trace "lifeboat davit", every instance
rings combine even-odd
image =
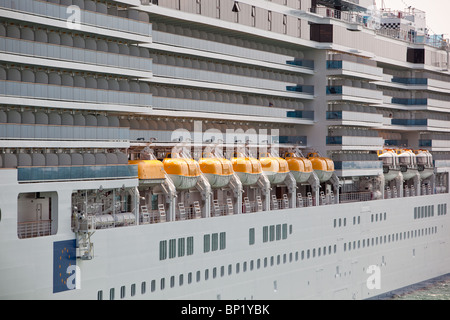
[[[288,164],[286,160],[282,158],[273,156],[269,154],[265,154],[267,155],[260,157],[261,166],[262,166],[263,173],[268,179],[271,184],[278,184],[284,181],[286,177],[289,172]]]
[[[163,160],[164,169],[167,174],[171,179],[175,186],[179,190],[186,190],[194,187],[196,184],[201,174],[200,168],[198,162],[192,159],[185,157],[180,157],[177,155],[169,155]]]
[[[416,156],[417,165],[419,173],[421,177],[421,179],[426,179],[433,175],[434,171],[433,161],[432,154],[427,150],[415,150],[414,152]]]
[[[304,183],[308,181],[313,172],[313,168],[312,163],[309,159],[300,156],[294,153],[286,153],[285,158],[288,164],[289,169],[297,183]]]
[[[158,160],[155,159],[151,160],[129,160],[128,163],[130,165],[138,165],[138,177],[141,183],[160,183],[161,180],[165,179],[165,175],[164,166],[162,162]]]
[[[207,155],[202,158],[199,161],[200,170],[205,176],[213,188],[220,188],[225,186],[229,183],[232,176],[234,172],[232,162],[227,159],[214,157],[211,155]]]
[[[381,151],[378,151],[378,157],[383,163],[383,170],[385,181],[390,181],[396,178],[398,175],[400,171],[400,167],[398,165],[398,156],[396,152],[394,150],[390,149],[385,149]]]
[[[408,180],[412,178],[417,174],[418,170],[416,160],[416,156],[412,150],[408,149],[399,149],[397,151],[400,168],[403,175],[404,180]]]
[[[309,153],[307,158],[311,161],[313,168],[321,183],[328,181],[332,176],[335,170],[334,169],[334,162],[330,159],[325,157],[321,157],[318,153]]]
[[[252,185],[256,183],[262,173],[262,168],[261,163],[259,160],[239,154],[235,154],[235,157],[231,160],[234,172],[235,172],[244,186]]]

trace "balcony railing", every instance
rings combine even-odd
[[[286,64],[295,66],[308,68],[310,69],[314,69],[314,60],[293,60],[289,61],[286,61]]]
[[[294,111],[288,111],[287,113],[287,117],[290,118],[300,118],[314,120],[314,111],[306,111],[296,110]]]
[[[407,85],[427,85],[428,83],[428,79],[426,78],[405,78],[393,77],[392,80],[392,82],[399,83]]]
[[[309,94],[314,94],[314,86],[304,85],[298,85],[296,86],[287,86],[286,89],[288,91],[304,93]]]
[[[396,125],[415,126],[427,126],[428,124],[428,119],[392,119],[392,125]]]
[[[137,178],[138,174],[137,165],[93,165],[91,166],[88,165],[84,166],[69,166],[47,167],[18,167],[18,182],[32,182],[55,181],[80,180],[113,179]]]
[[[338,94],[342,94],[343,92],[342,86],[327,86],[326,89],[326,93],[327,95]]]
[[[23,239],[37,237],[48,236],[54,234],[52,228],[52,220],[38,220],[35,221],[18,222],[18,227],[17,231],[19,239]]]
[[[334,161],[335,169],[338,170],[360,170],[377,169],[381,170],[383,169],[383,165],[381,161]]]
[[[2,80],[0,83],[0,95],[15,96],[37,99],[41,98],[53,100],[80,101],[87,102],[113,104],[116,105],[128,105],[151,106],[152,102],[152,95],[150,94],[128,92],[122,91],[98,89],[86,88],[47,84]]]
[[[29,56],[71,61],[79,63],[84,63],[98,65],[102,65],[110,67],[114,66],[115,67],[138,70],[148,72],[152,72],[152,60],[148,58],[137,57],[133,56],[108,52],[103,52],[92,50],[85,48],[77,48],[68,46],[51,44],[47,43],[42,43],[20,39],[16,39],[0,37],[0,51],[9,53],[29,55]],[[125,70],[124,74],[127,74]]]
[[[279,143],[289,144],[293,144],[297,145],[306,146],[307,144],[307,137],[305,136],[280,136],[279,139]]]
[[[149,23],[100,13],[86,10],[81,10],[80,18],[82,24],[96,26],[108,29],[129,32],[145,36],[150,36],[152,31],[152,25]],[[18,1],[4,0],[0,0],[0,7],[2,7],[43,16],[55,18],[66,22],[70,16],[67,12],[67,6],[43,1],[33,0],[22,0]]]
[[[410,105],[427,105],[428,103],[428,99],[424,98],[420,99],[416,99],[398,98],[392,98],[392,102],[393,104]]]

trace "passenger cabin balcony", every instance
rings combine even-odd
[[[346,177],[374,175],[375,176],[383,173],[383,165],[375,153],[336,153],[332,156],[335,166],[336,174],[342,177]]]
[[[137,41],[148,42],[152,32],[152,26],[149,22],[148,14],[142,13],[136,10],[130,9],[122,11],[125,16],[119,16],[117,6],[115,9],[108,9],[107,4],[103,2],[88,1],[82,2],[66,1],[67,5],[37,0],[22,0],[18,1],[6,0],[0,0],[0,9],[4,9],[25,14],[21,18],[27,19],[26,14],[30,14],[29,21],[39,17],[46,19],[53,19],[65,25],[69,16],[67,12],[68,5],[77,4],[81,8],[80,23],[86,30],[103,35],[111,35],[113,32],[115,36],[119,36],[123,32],[127,34],[127,39],[133,38]],[[13,16],[14,14],[8,15]]]
[[[94,153],[85,153],[81,152],[69,153],[59,153],[53,152],[37,153],[28,153],[24,150],[17,153],[4,153],[0,154],[0,168],[5,169],[17,169],[17,181],[20,183],[69,181],[96,180],[136,179],[138,175],[137,166],[128,164],[128,158],[126,154],[121,152],[111,153],[104,152]]]
[[[74,114],[67,112],[62,113],[38,111],[23,111],[11,109],[7,111],[0,110],[0,138],[8,139],[53,140],[130,140],[129,128],[121,127],[119,118],[115,116],[110,116],[78,113]]]
[[[0,96],[35,100],[39,99],[60,101],[83,102],[102,104],[147,107],[151,106],[152,102],[152,95],[138,92],[120,91],[118,82],[116,90],[80,87],[65,85],[48,84],[40,83],[35,83],[22,81],[0,80]],[[47,106],[48,101],[42,105]]]
[[[43,182],[91,180],[127,179],[137,179],[138,175],[136,165],[85,165],[79,166],[31,167],[17,167],[18,175],[18,183],[37,182]]]
[[[408,90],[425,90],[434,92],[445,93],[450,93],[450,85],[448,81],[435,79],[431,78],[427,78],[425,74],[420,77],[413,78],[409,77],[401,77],[385,74],[383,74],[383,81],[378,83],[383,86]]]
[[[374,81],[381,81],[383,78],[383,69],[377,67],[376,62],[366,59],[355,57],[350,57],[344,58],[347,60],[327,60],[327,76],[346,76],[364,79]],[[340,55],[335,55],[334,59],[338,59]]]
[[[420,141],[419,139],[419,147],[428,149],[431,152],[442,151],[446,151],[446,152],[450,151],[450,140],[425,139],[421,139]]]
[[[153,66],[153,74],[158,77],[154,80],[159,81],[159,77],[166,78],[175,78],[180,80],[197,81],[203,83],[207,83],[215,89],[242,91],[258,94],[263,94],[269,90],[272,95],[302,98],[303,95],[306,99],[311,99],[314,92],[314,87],[309,85],[304,85],[298,84],[303,82],[303,78],[294,75],[283,79],[281,77],[275,80],[263,78],[252,73],[251,70],[242,70],[243,74],[230,73],[226,73],[221,64],[217,64],[216,67],[219,71],[208,70],[208,66],[204,61],[203,66],[199,64],[200,69],[181,66],[164,65],[155,63]],[[237,68],[234,69],[238,72]]]
[[[184,99],[173,97],[163,97],[153,96],[153,109],[159,109],[179,111],[192,112],[212,113],[223,114],[230,117],[238,115],[253,117],[265,117],[282,121],[280,120],[290,121],[294,119],[303,120],[307,121],[309,123],[314,120],[314,112],[312,111],[295,110],[291,108],[280,108],[275,105],[271,107],[267,106],[238,103],[217,102],[217,100],[206,100]]]
[[[372,84],[357,82],[354,83],[350,80],[345,82],[339,81],[335,81],[335,83],[330,85],[326,87],[326,91],[327,97],[329,101],[339,101],[337,100],[350,101],[359,103],[374,104],[383,104],[383,93],[376,90],[376,86]]]
[[[378,127],[383,124],[383,115],[375,113],[372,107],[352,106],[346,105],[341,108],[349,110],[327,111],[327,119],[335,125],[358,125],[363,126]]]
[[[256,42],[252,42],[248,40],[230,36],[225,36],[211,32],[201,31],[189,28],[177,28],[173,26],[158,22],[154,24],[154,28],[152,31],[153,42],[152,46],[165,51],[169,51],[178,54],[186,54],[186,49],[191,50],[196,50],[195,55],[203,57],[217,59],[234,63],[240,63],[249,66],[253,66],[264,67],[310,75],[314,74],[314,61],[304,59],[299,52],[282,54],[273,52],[266,50],[267,46]],[[281,48],[274,48],[274,51]]]
[[[367,176],[375,176],[379,175],[383,173],[383,165],[381,161],[369,161],[362,160],[358,161],[335,161],[335,166],[336,174],[341,177]]]
[[[122,50],[118,43],[108,43],[104,40],[91,40],[87,42],[80,36],[70,36],[66,34],[62,36],[55,32],[51,35],[54,39],[51,41],[60,42],[60,45],[51,43],[39,42],[48,40],[48,34],[43,31],[34,33],[29,29],[30,36],[25,36],[24,32],[20,33],[18,25],[14,27],[17,28],[17,36],[25,37],[28,39],[19,39],[0,36],[0,52],[7,54],[13,54],[14,56],[8,59],[8,55],[3,57],[4,61],[16,62],[18,56],[20,56],[20,62],[39,63],[38,59],[45,59],[49,66],[54,58],[56,64],[55,67],[60,67],[62,63],[77,70],[95,71],[101,69],[103,73],[105,67],[119,75],[151,78],[152,74],[152,60],[144,55],[146,53],[135,46],[126,46]],[[8,26],[9,29],[15,26]],[[102,48],[101,52],[98,48]]]
[[[370,150],[374,151],[382,148],[384,143],[384,139],[380,137],[368,136],[352,136],[346,135],[348,136],[327,136],[326,143],[330,150]]]

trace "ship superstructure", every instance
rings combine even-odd
[[[178,0],[0,0],[0,182],[3,191],[0,195],[0,298],[85,299],[366,299],[448,273],[450,226],[447,214],[449,200],[450,136],[448,132],[450,102],[449,40],[428,33],[424,12],[417,9],[401,11],[377,9],[372,1],[280,0],[275,1]]]

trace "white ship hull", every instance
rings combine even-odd
[[[77,259],[76,264],[79,268],[80,288],[54,293],[53,242],[74,239],[74,234],[70,229],[70,198],[72,190],[77,184],[62,183],[52,186],[58,188],[58,235],[18,240],[15,203],[19,193],[35,189],[33,185],[11,187],[0,195],[2,206],[2,220],[0,224],[1,258],[0,299],[110,299],[111,289],[114,289],[114,299],[121,299],[121,290],[125,290],[123,298],[142,299],[367,299],[450,272],[450,223],[448,214],[437,215],[437,205],[449,204],[448,194],[283,210],[182,221],[140,225],[98,230],[91,237],[95,250],[93,260]],[[161,261],[160,241],[193,237],[193,253],[179,256],[177,243],[173,258],[170,253]],[[204,253],[204,234],[225,234],[223,244]],[[433,206],[433,216],[415,219],[415,207]],[[375,277],[375,269],[379,270],[379,287],[369,285],[370,277]],[[250,244],[249,235],[254,228],[254,244]],[[141,285],[146,282],[145,294],[141,292]],[[266,240],[263,235],[265,227],[269,229]],[[130,184],[130,181],[120,181],[113,184]],[[98,182],[90,182],[87,187],[95,187]],[[132,285],[137,289],[131,297]]]

